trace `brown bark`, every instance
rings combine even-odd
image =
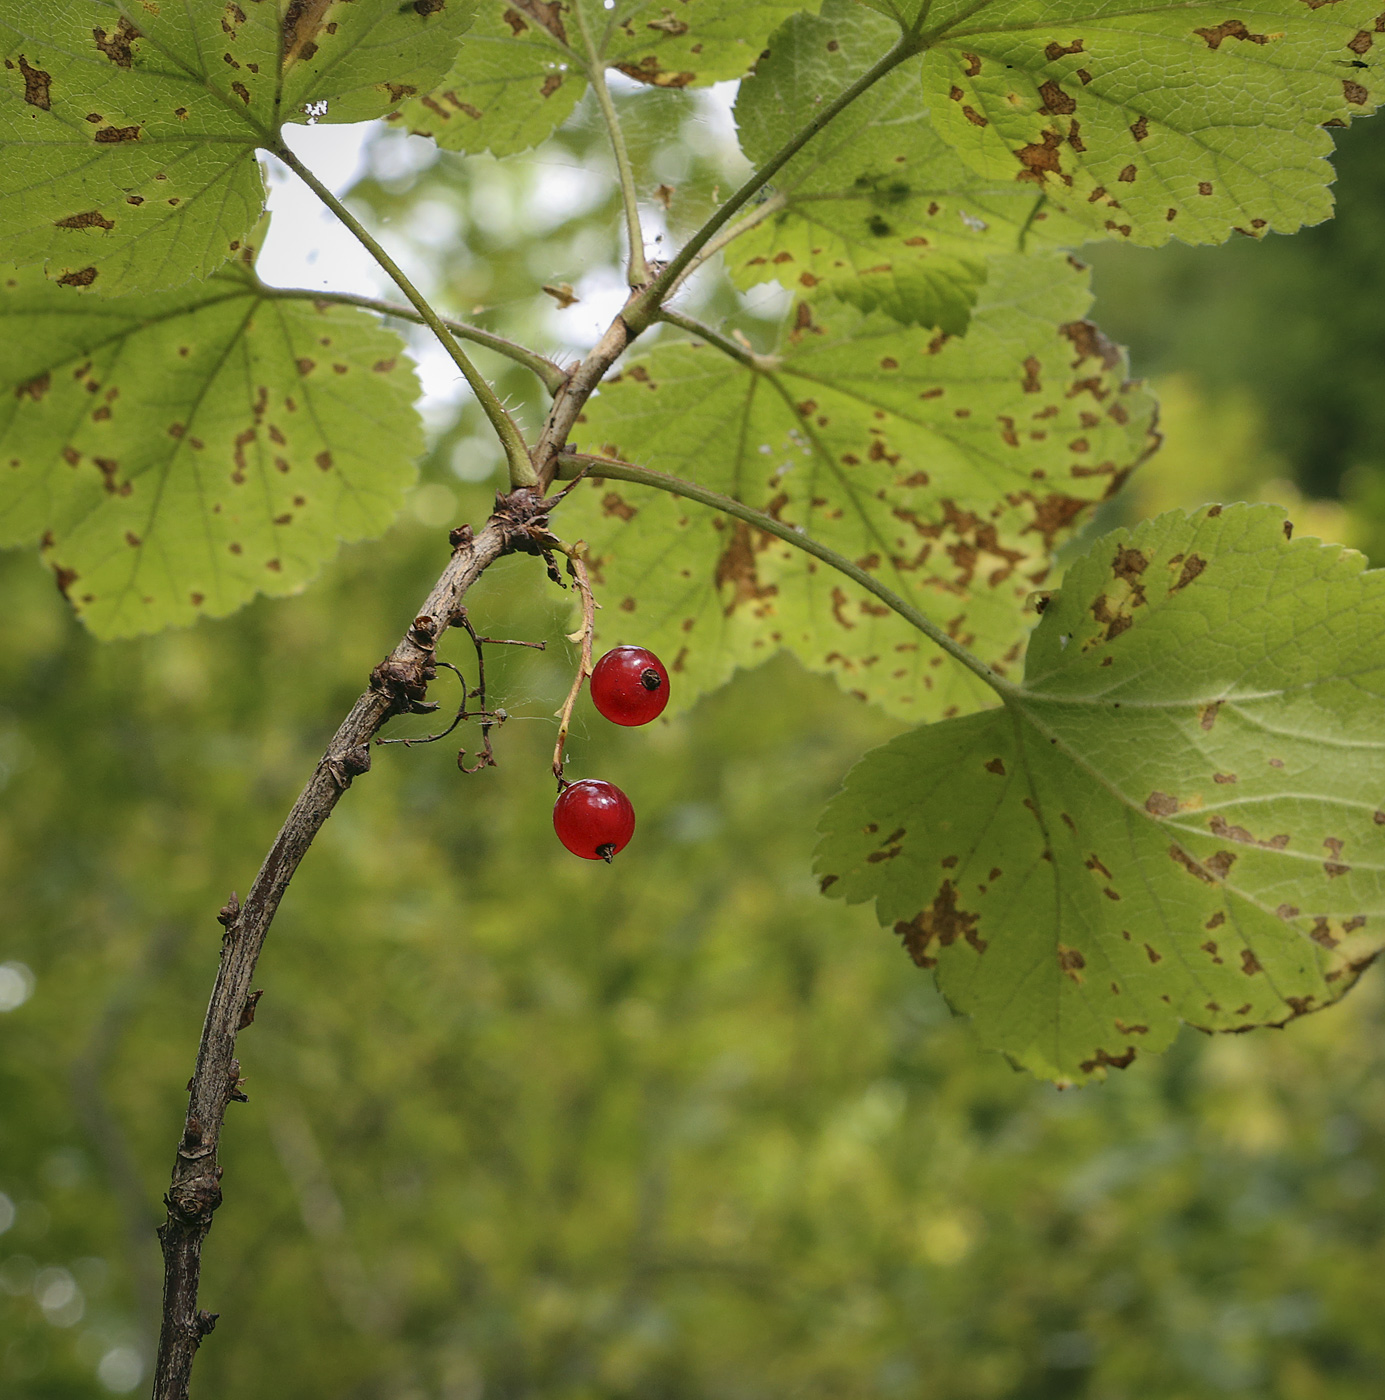
[[[201,1249],[221,1197],[218,1144],[228,1103],[244,1099],[235,1048],[238,1033],[253,1021],[257,994],[250,989],[256,963],[278,906],[307,849],[353,778],[370,770],[370,742],[389,718],[422,706],[428,683],[436,676],[435,641],[455,619],[466,592],[492,562],[510,552],[537,553],[548,541],[546,504],[534,491],[520,490],[498,499],[495,513],[477,535],[468,526],[452,532],[453,555],[405,636],[371,675],[369,685],[340,726],[287,817],[243,904],[234,895],[218,916],[225,928],[220,964],[204,1024],[183,1131],[165,1204],[168,1218],[158,1231],[165,1262],[162,1320],[153,1389],[154,1400],[186,1400],[193,1361],[201,1340],[215,1325],[216,1315],[198,1309]]]

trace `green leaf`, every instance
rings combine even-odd
[[[1323,128],[1373,111],[1372,84],[1365,57],[1374,46],[1379,7],[1371,0],[1260,0],[1248,5],[1140,0],[1117,7],[1081,0],[1037,4],[1032,0],[999,0],[985,6],[954,0],[928,14],[936,45],[924,61],[923,98],[940,132],[976,171],[987,178],[1013,180],[1047,194],[1054,209],[1085,224],[1091,236],[1110,236],[1153,247],[1174,238],[1193,243],[1220,242],[1236,231],[1258,237],[1321,221],[1331,215],[1331,138]]]
[[[281,121],[321,120],[355,121],[380,115],[447,69],[471,14],[469,0],[356,0],[348,6],[315,0],[289,5],[281,24],[279,7],[264,0],[190,6],[122,5],[103,0],[14,0],[0,17],[0,139],[7,151],[0,173],[0,259],[21,265],[43,263],[52,281],[112,294],[172,287],[210,274],[243,244],[263,211],[264,193],[254,149],[274,145]]]
[[[776,176],[772,194],[753,215],[759,222],[727,248],[728,267],[741,288],[775,277],[801,295],[835,295],[865,310],[881,309],[900,321],[936,326],[955,334],[964,330],[992,251],[1017,251],[1042,241],[1075,244],[1087,237],[1086,227],[1050,210],[1043,191],[1011,179],[978,176],[941,137],[918,101],[921,60],[915,57],[886,75],[850,105]],[[828,0],[821,15],[795,14],[772,38],[768,54],[741,87],[735,111],[743,149],[753,163],[765,162],[889,49],[899,29],[847,0]]]
[[[1212,507],[1188,517],[1179,511],[1103,538],[1071,569],[1033,637],[1023,686],[998,710],[912,731],[864,758],[825,814],[818,864],[825,892],[854,901],[871,900],[920,965],[932,968],[953,1006],[971,1015],[983,1040],[1040,1076],[1079,1081],[1167,1046],[1181,1021],[1220,1032],[1281,1023],[1338,999],[1385,942],[1385,746],[1378,722],[1385,693],[1385,571],[1366,571],[1363,555],[1308,539],[1293,541],[1277,507]]]
[[[399,338],[366,313],[273,296],[239,265],[179,291],[127,299],[73,298],[31,268],[5,277],[0,309],[0,548],[40,543],[60,585],[91,630],[100,637],[127,636],[231,612],[257,594],[297,592],[335,553],[339,542],[382,532],[398,509],[423,441],[412,403],[418,390]]]
[[[575,433],[580,447],[685,476],[787,521],[868,569],[1001,670],[1014,666],[1028,631],[1023,604],[1046,577],[1053,545],[1067,536],[1089,504],[1113,492],[1150,442],[1151,401],[1123,378],[1123,357],[1080,318],[1090,301],[1084,269],[1059,257],[998,258],[967,337],[955,339],[838,306],[817,311],[799,302],[779,358],[749,368],[706,346],[674,344],[635,361],[591,402]],[[907,718],[931,717],[990,702],[990,694],[970,673],[935,654],[915,631],[857,586],[786,543],[654,489],[597,482],[579,489],[560,517],[563,534],[587,538],[605,611],[597,619],[603,642],[638,641],[666,654],[677,706],[784,647],[811,669],[835,674],[844,688]]]
[[[581,5],[552,0],[485,0],[477,26],[442,83],[431,94],[406,104],[399,117],[414,133],[431,135],[446,149],[511,154],[542,142],[570,114],[587,87],[586,73],[594,52],[604,65],[651,87],[681,89],[740,77],[754,64],[771,32],[799,7],[784,0],[680,0],[675,9],[645,0],[621,0],[608,10],[600,0],[581,0]]]
[[[581,61],[535,14],[492,1],[484,5],[453,67],[436,90],[405,103],[391,120],[403,123],[415,134],[430,135],[445,149],[469,152],[489,151],[502,156],[529,149],[546,139],[571,113],[588,86]]]

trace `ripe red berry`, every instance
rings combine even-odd
[[[607,863],[629,843],[635,828],[635,814],[631,802],[617,786],[603,780],[583,779],[568,786],[558,795],[553,814],[555,831],[565,847],[576,855],[589,860],[604,859]]]
[[[606,653],[595,666],[591,679],[591,695],[598,711],[609,720],[622,726],[638,726],[652,721],[663,711],[669,699],[669,679],[667,671],[656,655],[647,649],[633,646],[619,646]]]

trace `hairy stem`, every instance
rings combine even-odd
[[[702,249],[769,180],[820,131],[857,98],[901,63],[920,51],[919,40],[905,34],[876,63],[821,111],[748,179],[702,226],[642,294],[637,304],[627,311],[626,320],[632,329],[643,329],[656,314],[664,299]]]
[[[461,616],[462,598],[487,567],[505,554],[553,544],[547,529],[547,504],[527,488],[498,499],[496,511],[478,535],[465,526],[453,533],[454,553],[404,637],[372,674],[369,685],[338,729],[281,828],[242,905],[234,895],[218,917],[225,928],[219,966],[204,1025],[166,1205],[167,1218],[159,1230],[165,1265],[162,1318],[153,1389],[154,1400],[186,1400],[193,1361],[201,1339],[214,1328],[215,1315],[198,1309],[201,1250],[221,1198],[218,1146],[227,1105],[244,1098],[235,1050],[237,1034],[253,1021],[257,996],[251,989],[256,964],[271,924],[296,869],[352,779],[370,769],[370,741],[389,718],[421,704],[429,681],[436,675],[436,639]]]
[[[691,317],[664,307],[659,313],[658,319],[687,331],[711,344],[728,356],[749,368],[765,372],[770,372],[780,367],[777,357],[758,354],[745,346]]]
[[[579,3],[575,8],[588,56],[586,67],[588,79],[595,95],[607,128],[616,161],[622,195],[629,247],[627,282],[631,288],[643,287],[649,280],[634,174],[617,114],[606,82],[604,64],[590,35],[583,6]]]
[[[908,602],[850,560],[792,526],[736,500],[683,479],[630,463],[588,454],[564,452],[558,456],[558,477],[571,478],[582,474],[595,479],[618,479],[648,486],[694,501],[740,520],[817,558],[863,587],[1005,699],[1019,694],[1018,688],[999,675]]]
[[[439,320],[452,335],[491,350],[531,370],[541,381],[552,397],[566,383],[567,373],[551,360],[519,344],[484,329],[447,317],[439,316]],[[422,325],[428,324],[423,315],[414,308],[376,298],[350,293],[276,288],[263,283],[256,277],[257,292],[267,298],[308,301],[352,306]]]
[[[445,349],[467,381],[505,449],[512,489],[537,486],[538,480],[522,435],[492,388],[466,355],[444,322],[380,244],[321,181],[285,145],[280,144],[273,152],[300,177],[362,244],[397,285]]]

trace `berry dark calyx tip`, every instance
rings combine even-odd
[[[611,864],[616,853],[617,849],[614,843],[605,843],[596,847],[596,852],[607,864]]]
[[[662,680],[657,670],[652,667],[648,667],[643,670],[640,677],[641,683],[646,690],[656,691],[662,686]]]

